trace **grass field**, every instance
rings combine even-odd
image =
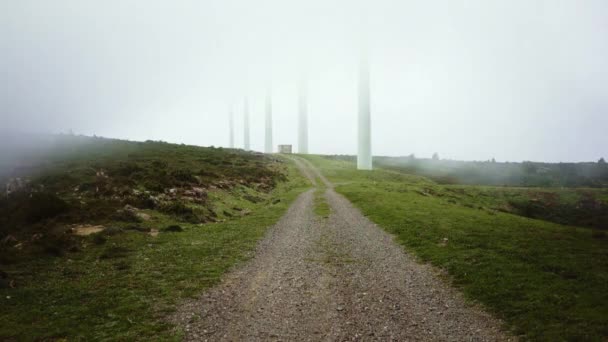
[[[514,333],[530,340],[559,341],[583,340],[588,341],[604,341],[608,336],[608,239],[604,231],[563,225],[504,212],[491,208],[503,200],[496,198],[496,188],[491,189],[491,194],[480,195],[489,189],[481,187],[443,186],[422,177],[384,170],[357,172],[353,163],[317,156],[305,156],[314,164],[336,185],[336,189],[360,208],[365,215],[395,236],[408,252],[446,271],[448,280],[470,299],[479,302],[505,321]]]
[[[239,261],[248,258],[256,244],[268,228],[278,220],[298,194],[309,187],[292,164],[233,150],[212,149],[156,143],[133,143],[117,141],[104,141],[102,145],[87,146],[88,153],[68,153],[55,157],[44,171],[30,175],[33,189],[39,184],[55,187],[55,195],[67,204],[67,209],[52,217],[43,217],[32,223],[21,215],[5,217],[4,236],[14,236],[18,241],[2,246],[5,255],[0,263],[2,278],[0,289],[0,340],[32,341],[37,340],[180,340],[165,319],[183,298],[198,295],[204,289],[216,283],[222,274]],[[138,204],[138,197],[145,192],[160,200],[155,204],[137,211],[150,217],[145,220],[103,214],[89,215],[81,210],[93,209],[93,203],[103,203],[108,212],[122,212],[121,206]],[[81,223],[104,225],[105,230],[83,237],[73,236],[65,226],[87,219]],[[204,201],[190,200],[185,192],[194,185],[206,188]],[[75,185],[95,183],[91,190],[72,191]],[[97,170],[106,170],[108,178],[89,171],[92,163]],[[164,187],[175,189],[181,195],[174,197],[168,195]],[[98,184],[110,184],[102,194],[95,190]],[[127,187],[129,191],[118,197],[116,188]],[[180,211],[163,210],[179,202]],[[39,242],[48,236],[51,242]]]

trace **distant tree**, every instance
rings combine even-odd
[[[491,161],[491,163],[496,163],[496,162],[495,158],[492,158]]]
[[[600,164],[605,165],[606,163],[605,159],[603,157],[598,160],[598,164]]]
[[[439,156],[437,152],[435,152],[432,157],[433,160],[439,160]]]
[[[409,160],[415,160],[416,159],[415,154],[411,153],[413,154],[411,154],[408,156]]]

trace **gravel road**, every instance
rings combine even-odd
[[[479,308],[466,303],[458,292],[452,289],[441,280],[436,269],[419,263],[399,246],[392,237],[367,219],[342,196],[336,193],[329,182],[306,160],[294,157],[297,165],[314,185],[319,178],[327,187],[325,197],[331,208],[331,214],[327,220],[314,215],[314,189],[302,194],[259,244],[254,258],[226,275],[220,285],[204,293],[200,298],[188,302],[181,306],[172,320],[186,331],[186,341],[392,341],[507,341],[516,339],[501,331],[500,322]]]

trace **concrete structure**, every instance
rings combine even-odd
[[[250,137],[249,118],[249,106],[248,99],[249,98],[245,97],[244,102],[244,148],[247,152],[248,151],[250,150]]]
[[[370,78],[369,63],[366,48],[362,49],[359,72],[358,99],[358,145],[357,168],[360,170],[372,170],[371,133],[371,117],[370,94]]]
[[[271,87],[269,86],[267,90],[266,100],[265,117],[265,148],[264,153],[273,153],[273,138],[272,115],[272,100]]]
[[[299,93],[298,100],[298,111],[299,115],[298,122],[298,152],[301,154],[308,154],[308,113],[307,90],[307,83],[305,78],[303,77],[299,83],[298,92]]]
[[[278,149],[279,153],[291,154],[292,152],[292,145],[288,144],[283,144],[285,145],[278,145]]]

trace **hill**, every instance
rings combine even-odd
[[[428,177],[441,184],[459,184],[522,187],[576,187],[597,188],[608,187],[608,165],[603,158],[596,162],[566,163],[547,163],[526,161],[522,162],[497,162],[492,160],[484,161],[463,161],[417,158],[412,155],[405,157],[374,157],[375,165],[385,168]],[[354,156],[334,156],[343,160],[354,161]]]
[[[539,187],[608,187],[608,166],[603,159],[597,162],[565,163],[547,163],[526,161],[522,162],[468,161],[421,159],[406,157],[395,158],[386,157],[377,159],[380,166],[409,170],[408,172],[426,176],[444,184],[466,184],[504,186]]]
[[[181,298],[194,295],[216,282],[222,274],[239,260],[247,257],[265,230],[279,218],[296,196],[306,185],[290,163],[283,159],[237,150],[179,145],[157,142],[133,142],[109,139],[65,135],[45,137],[46,144],[20,150],[20,159],[5,159],[5,182],[9,191],[0,198],[0,319],[0,339],[30,340],[35,339],[168,339],[174,335],[163,318]]]

